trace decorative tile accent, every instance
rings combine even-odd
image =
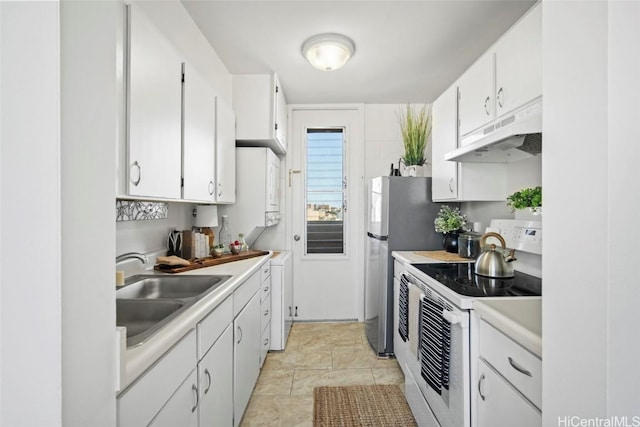
[[[147,220],[164,219],[168,218],[168,203],[164,202],[152,202],[129,200],[116,200],[116,222],[129,221]]]

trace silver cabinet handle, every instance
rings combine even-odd
[[[503,88],[500,88],[497,93],[497,101],[500,108],[504,107],[503,106],[503,100],[502,98],[504,93]]]
[[[238,345],[241,342],[242,338],[242,330],[240,326],[238,326],[237,329],[239,334],[239,338],[237,342]]]
[[[135,161],[131,164],[130,169],[130,179],[134,186],[138,186],[141,180],[141,168],[138,162],[136,161]],[[134,166],[137,170],[137,179],[133,179],[134,175],[133,170]]]
[[[449,182],[449,189],[451,193],[454,193],[454,189],[453,187],[455,183],[454,178],[451,178]]]
[[[265,310],[264,316],[268,316],[269,314],[269,310]]]
[[[206,376],[208,381],[207,384],[208,384],[206,389],[204,391],[205,396],[208,392],[212,384],[211,375],[207,367],[204,372]]]
[[[527,376],[532,377],[532,373],[528,370],[522,367],[518,364],[510,357],[508,357],[508,360],[510,364],[514,369],[523,374]]]
[[[264,288],[264,292],[268,292],[269,288],[268,286]]]
[[[208,191],[209,195],[213,195],[214,194],[215,186],[213,181],[212,179],[209,183],[208,187]]]
[[[290,305],[289,308],[289,317],[292,317],[293,315],[292,311],[292,307]]]
[[[294,317],[298,317],[298,308],[299,307],[295,306],[295,312]]]
[[[195,401],[195,405],[192,407],[191,412],[193,413],[197,409],[199,402],[199,395],[197,386],[194,384],[192,384],[192,390],[194,391],[196,399]]]
[[[490,115],[489,106],[490,98],[488,95],[484,102],[484,107],[485,111],[488,116]]]
[[[294,234],[294,239],[295,241],[299,241],[300,239],[300,237],[297,233],[295,236]]]
[[[218,184],[218,197],[221,197],[223,193],[222,186],[222,185],[219,181]]]
[[[267,337],[264,342],[265,347],[267,344],[268,346],[269,340]]]
[[[479,379],[478,384],[478,391],[479,395],[483,401],[485,400],[485,396],[482,392],[482,384],[485,378],[485,375],[486,374],[482,373]]]

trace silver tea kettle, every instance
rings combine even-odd
[[[489,249],[482,252],[477,259],[475,263],[475,274],[493,278],[509,278],[514,277],[514,270],[512,262],[516,260],[514,256],[515,250],[510,250],[507,254],[506,247],[506,243],[504,239],[500,234],[493,232],[487,232],[481,238],[479,247],[484,248],[485,241],[489,237],[494,237],[499,240],[505,253],[496,251],[496,244],[491,244]]]

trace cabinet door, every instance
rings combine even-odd
[[[479,359],[478,377],[476,387],[476,392],[478,427],[508,427],[512,426],[531,427],[541,427],[541,414],[532,404],[527,401],[508,383],[481,359]]]
[[[233,396],[230,392],[233,388],[233,326],[229,325],[198,365],[198,379],[200,395],[199,414],[199,426],[231,426],[233,422]]]
[[[275,135],[276,139],[280,144],[285,153],[287,149],[287,141],[286,137],[287,127],[287,106],[285,97],[279,81],[274,76],[275,82]]]
[[[260,298],[257,292],[236,318],[234,322],[234,385],[233,389],[234,401],[234,421],[235,427],[239,425],[259,375],[260,367],[261,334],[260,327]]]
[[[266,211],[279,211],[279,194],[280,184],[279,179],[280,161],[276,155],[271,150],[267,150],[267,202]]]
[[[458,127],[457,118],[457,86],[450,86],[434,103],[432,107],[432,118],[433,122],[432,131],[432,198],[434,201],[443,200],[455,200],[458,195],[458,184],[457,179],[458,163],[444,160],[444,155],[449,152],[457,148],[457,131]]]
[[[214,89],[193,68],[185,63],[184,90],[184,129],[183,152],[183,199],[194,200],[209,202],[215,202],[215,103],[216,99]]]
[[[219,97],[216,97],[216,201],[219,203],[235,203],[235,172],[236,168],[235,133],[235,115],[231,107]]]
[[[498,117],[542,95],[542,28],[541,5],[539,4],[526,15],[500,40],[495,44],[496,58],[496,108]]]
[[[174,427],[178,426],[185,427],[198,427],[198,394],[196,369],[194,369],[152,421],[149,425],[155,427]]]
[[[458,83],[459,97],[459,132],[461,137],[478,128],[486,124],[495,117],[494,110],[494,67],[495,55],[492,53],[486,53],[463,74]]]
[[[181,195],[180,179],[181,173],[181,85],[182,65],[181,58],[164,36],[147,20],[139,9],[133,5],[130,8],[129,39],[130,43],[129,70],[128,172],[128,193],[131,195],[180,199]]]

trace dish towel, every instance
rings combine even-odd
[[[420,301],[423,296],[422,291],[418,286],[411,284],[409,286],[409,307],[408,311],[409,325],[409,346],[411,351],[417,360],[418,356],[418,350],[420,343],[419,337],[420,325]]]
[[[442,304],[429,298],[425,297],[421,302],[422,312],[420,342],[420,349],[421,375],[426,381],[438,394],[442,394],[442,389],[449,389],[449,371],[451,339],[451,326],[449,322],[443,318],[442,313],[444,308]]]
[[[409,289],[409,283],[407,280],[404,274],[401,277],[399,290],[398,317],[398,331],[400,336],[405,343],[408,338],[408,331],[409,327],[408,320],[408,311]]]

